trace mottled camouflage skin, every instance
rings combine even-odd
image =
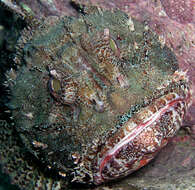
[[[107,143],[116,144],[117,137],[124,138],[120,136],[120,130],[142,110],[153,104],[157,105],[156,101],[168,93],[175,93],[182,97],[181,110],[177,112],[181,123],[189,103],[189,92],[188,81],[182,73],[177,79],[175,72],[178,68],[175,58],[171,51],[158,41],[158,37],[144,24],[138,22],[119,11],[109,12],[94,8],[90,8],[87,15],[78,18],[66,17],[61,18],[50,17],[42,22],[36,23],[27,30],[24,30],[21,38],[18,43],[18,51],[15,60],[18,68],[16,72],[11,70],[8,76],[12,97],[9,105],[12,110],[15,124],[13,133],[18,135],[17,140],[21,144],[13,144],[13,136],[5,135],[5,146],[9,141],[13,150],[10,154],[16,158],[16,152],[23,165],[8,172],[12,177],[14,182],[23,188],[32,189],[40,188],[44,190],[48,186],[59,189],[66,185],[66,179],[82,183],[93,183],[97,184],[127,175],[130,171],[120,175],[110,172],[98,165],[98,158],[108,154]],[[138,164],[142,162],[146,163],[144,155],[151,152],[150,161],[162,146],[158,146],[155,150],[144,153],[134,152],[137,165],[133,165],[133,171],[143,166]],[[8,159],[5,154],[1,162],[9,169],[14,164],[13,160]],[[27,180],[22,178],[17,180],[17,173],[22,173],[31,175]],[[166,121],[166,118],[158,123],[166,130],[167,124],[162,122]],[[178,131],[179,125],[173,129],[172,136]],[[105,173],[99,182],[98,172]],[[126,157],[125,153],[121,153],[121,158]],[[170,116],[171,123],[175,122]],[[110,161],[105,160],[105,165]],[[49,170],[51,175],[47,176]],[[31,161],[31,154],[34,161]]]

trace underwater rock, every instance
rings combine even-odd
[[[22,36],[17,45],[17,54],[15,58],[16,70],[11,69],[7,76],[6,84],[10,86],[11,98],[9,105],[14,119],[14,125],[8,125],[5,121],[1,121],[1,141],[2,145],[1,156],[1,162],[5,170],[19,187],[23,189],[45,189],[49,187],[55,189],[65,189],[70,181],[78,183],[99,184],[123,177],[145,165],[167,144],[168,140],[174,136],[180,127],[191,101],[191,94],[190,85],[185,73],[178,70],[178,65],[175,57],[169,48],[160,42],[158,36],[150,30],[147,24],[139,22],[118,10],[111,12],[92,7],[86,9],[86,15],[78,18],[68,17],[49,17],[43,21],[39,21],[23,31]]]
[[[31,1],[21,0],[20,1],[14,0],[1,0],[0,3],[4,6],[8,8],[18,14],[25,18],[26,17],[26,13],[30,13],[31,14],[38,19],[49,16],[75,16],[77,15],[77,11],[73,8],[74,4],[74,3],[68,0],[35,0]]]

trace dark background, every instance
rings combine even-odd
[[[9,100],[7,95],[9,94],[8,89],[8,88],[3,85],[3,81],[5,80],[5,75],[6,71],[10,69],[12,67],[14,67],[13,56],[14,58],[15,49],[15,45],[19,36],[20,31],[24,28],[25,24],[23,20],[20,19],[17,15],[13,15],[10,11],[4,9],[4,8],[0,7],[0,119],[8,119],[9,115],[8,115],[3,112],[7,109],[6,104]],[[11,183],[9,177],[5,174],[2,173],[2,169],[0,165],[0,190],[18,190],[17,186],[11,185]]]

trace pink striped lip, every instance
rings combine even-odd
[[[101,181],[103,178],[102,173],[103,169],[105,166],[111,159],[114,156],[126,145],[130,142],[136,137],[145,129],[148,127],[162,116],[166,111],[171,109],[175,104],[181,101],[186,101],[189,97],[185,99],[186,98],[179,98],[178,96],[178,98],[170,102],[153,115],[146,120],[148,121],[146,121],[133,129],[132,132],[131,132],[127,135],[110,150],[105,155],[100,162],[99,170],[101,178]]]

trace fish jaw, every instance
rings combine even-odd
[[[97,160],[96,162],[94,176],[93,174],[95,184],[100,184],[108,181],[126,176],[131,173],[142,167],[152,160],[159,151],[168,143],[169,139],[173,137],[177,132],[180,128],[186,112],[191,103],[192,93],[189,87],[184,88],[179,92],[172,92],[165,95],[155,100],[149,105],[141,110],[122,127],[111,137],[107,141],[105,145],[97,155]],[[176,73],[176,77],[172,77],[174,82],[178,82],[179,78],[184,79],[183,77],[184,73]]]

